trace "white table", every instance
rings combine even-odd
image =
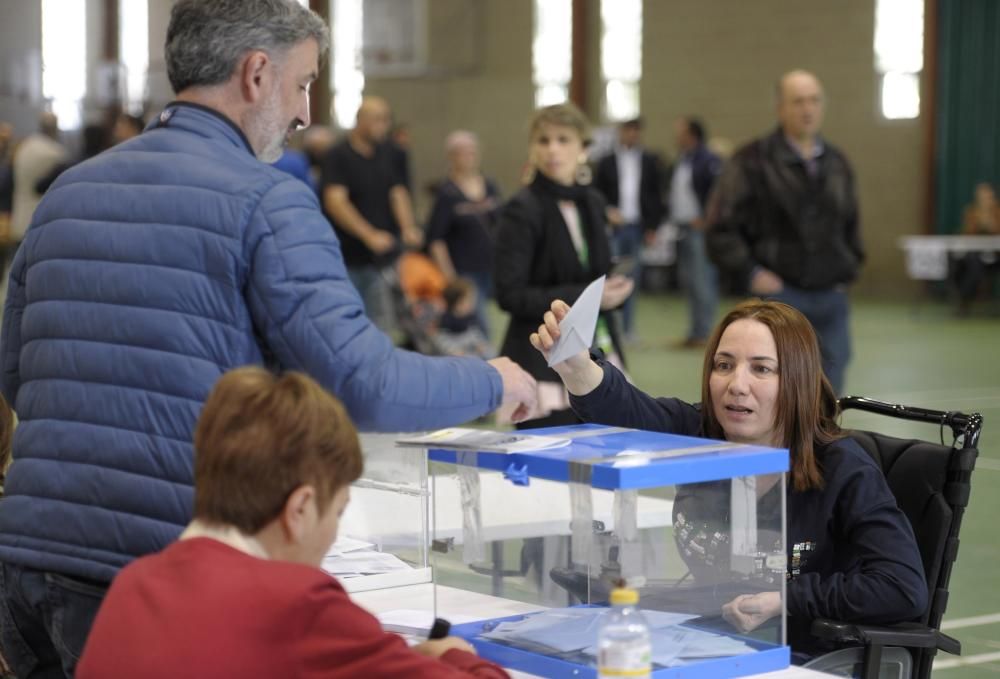
[[[437,587],[437,615],[444,618],[463,616],[475,619],[487,619],[528,613],[543,610],[543,607],[447,587]],[[401,609],[414,609],[433,610],[434,595],[433,584],[416,585],[365,592],[352,595],[353,601],[375,615],[389,611]],[[798,667],[789,667],[788,669],[752,676],[770,679],[816,679],[830,675]],[[537,676],[511,670],[511,676],[525,679]]]
[[[906,236],[899,239],[899,246],[904,250],[907,275],[914,280],[940,281],[947,280],[949,273],[949,260],[952,255],[960,255],[972,252],[1000,252],[1000,236],[984,236],[962,235],[949,236],[941,235],[922,235],[918,236]]]

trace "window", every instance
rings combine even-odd
[[[58,116],[61,127],[65,129],[78,129],[81,124],[81,104],[86,92],[86,11],[85,0],[42,0],[41,10],[42,26],[42,82],[43,96],[51,102],[52,112]]]
[[[923,66],[923,34],[924,0],[876,0],[876,7],[874,52],[876,70],[879,75],[880,95],[880,108],[883,116],[888,119],[910,119],[918,117],[920,107],[919,76]]]
[[[339,128],[349,129],[354,126],[357,110],[360,105],[364,89],[365,79],[361,66],[362,60],[363,32],[363,0],[333,0],[332,6],[333,36],[333,46],[332,83],[334,116]]]
[[[636,118],[639,114],[639,84],[642,74],[642,0],[601,0],[601,23],[602,27],[601,50],[602,77],[605,85],[604,100],[604,115],[607,120],[617,122]]]
[[[123,68],[123,105],[126,112],[135,115],[142,115],[146,94],[146,86],[149,61],[149,49],[148,38],[149,32],[147,0],[119,0],[119,58]]]
[[[534,0],[534,34],[532,47],[533,63],[533,80],[535,88],[535,106],[540,107],[563,102],[567,100],[572,71],[572,0]]]

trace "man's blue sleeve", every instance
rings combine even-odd
[[[481,359],[428,357],[395,348],[389,338],[367,319],[359,294],[348,279],[338,240],[319,209],[317,199],[295,180],[280,182],[265,195],[250,222],[247,234],[248,283],[245,296],[261,339],[283,368],[307,372],[343,401],[355,423],[363,430],[408,431],[449,426],[472,420],[498,407],[502,398],[502,383],[499,373]]]

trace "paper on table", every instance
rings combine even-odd
[[[378,574],[401,570],[411,569],[411,566],[394,555],[386,552],[364,551],[356,551],[333,556],[328,556],[322,560],[321,568],[332,575],[364,574]]]
[[[702,630],[677,626],[657,628],[650,624],[650,639],[652,650],[652,661],[656,664],[669,667],[693,660],[749,654],[756,650],[741,640]],[[597,657],[598,649],[596,644],[582,650],[585,654]]]
[[[582,608],[556,609],[528,617],[523,620],[500,623],[493,631],[482,634],[484,638],[512,641],[521,641],[541,645],[559,652],[567,652],[581,649],[593,643],[596,639],[601,620],[600,611]]]
[[[548,366],[552,367],[563,362],[581,351],[589,350],[592,344],[597,323],[606,275],[602,276],[589,284],[574,303],[568,313],[559,324],[560,337],[549,352]]]
[[[483,638],[510,643],[527,650],[544,653],[566,653],[576,651],[592,656],[597,656],[597,639],[600,626],[608,609],[599,607],[571,607],[544,611],[516,620],[501,623],[491,630],[480,634]],[[697,659],[738,655],[753,653],[755,649],[739,639],[681,625],[697,616],[661,611],[644,610],[643,614],[649,628],[653,662],[662,666],[673,666]]]
[[[345,553],[373,548],[375,544],[345,536],[338,536],[338,537],[328,552],[327,556],[338,556]]]
[[[598,630],[608,609],[601,607],[570,607],[549,610],[528,616],[520,620],[501,623],[494,630],[481,634],[485,638],[516,642],[525,642],[546,647],[561,652],[567,652],[593,647],[597,640]],[[643,611],[647,623],[651,629],[681,629],[675,626],[696,617],[688,614],[654,611]]]
[[[429,434],[403,438],[396,441],[397,446],[412,447],[430,447],[455,450],[470,450],[475,451],[508,453],[525,452],[565,446],[571,441],[566,438],[533,435],[510,432],[498,432],[466,428],[454,427],[436,431]]]

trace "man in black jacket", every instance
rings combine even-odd
[[[620,259],[631,258],[635,264],[629,276],[638,283],[640,274],[639,255],[644,237],[654,234],[665,214],[662,194],[664,173],[662,161],[654,154],[641,146],[642,120],[638,118],[620,124],[618,142],[612,152],[600,159],[597,165],[594,185],[604,196],[608,204],[608,220],[614,230],[612,238],[612,254]],[[634,327],[634,292],[622,307],[623,332],[627,341],[636,339]]]
[[[710,207],[709,252],[716,264],[744,280],[752,294],[781,301],[796,307],[810,320],[819,336],[826,374],[838,395],[843,392],[845,368],[850,357],[848,285],[855,279],[865,256],[859,233],[859,216],[853,172],[845,156],[819,135],[825,106],[822,86],[813,74],[798,69],[782,76],[777,87],[778,130],[741,148],[724,169]]]

